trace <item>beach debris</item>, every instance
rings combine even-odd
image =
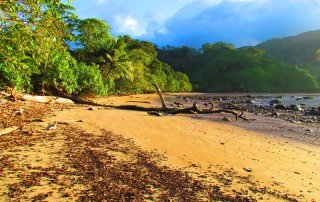
[[[51,131],[52,130],[56,130],[57,128],[57,122],[56,121],[53,123],[49,123],[47,127],[47,130]]]
[[[55,97],[51,96],[34,96],[26,94],[27,95],[23,95],[22,98],[23,100],[32,102],[45,103],[50,103],[54,102]]]
[[[273,117],[279,117],[281,115],[277,112],[274,112],[270,115]]]
[[[127,103],[131,103],[130,102],[134,103],[138,103],[151,104],[151,102],[147,101],[136,101],[132,100],[134,101],[127,101]]]
[[[81,122],[85,122],[85,121],[81,119],[79,120],[65,120],[59,121],[56,123],[61,124],[65,124],[66,125],[72,123]]]
[[[35,119],[27,120],[25,121],[27,122],[46,122],[45,119],[33,118]]]
[[[307,132],[313,133],[313,130],[311,129],[306,129],[306,133]]]
[[[271,105],[278,104],[282,104],[282,102],[281,101],[276,99],[277,100],[272,100],[268,103]]]
[[[75,103],[80,104],[86,104],[94,106],[104,107],[115,108],[113,109],[132,110],[150,112],[156,116],[160,116],[154,114],[153,111],[160,111],[165,113],[174,115],[179,114],[192,114],[196,112],[198,114],[204,114],[225,113],[233,114],[237,121],[239,117],[240,118],[244,120],[249,120],[244,117],[238,115],[240,114],[236,111],[227,109],[213,109],[213,107],[209,108],[201,108],[196,104],[198,103],[194,102],[193,106],[188,108],[171,108],[167,107],[166,103],[163,96],[160,88],[156,84],[152,84],[156,89],[162,105],[162,108],[144,107],[133,105],[123,105],[117,106],[102,104],[97,103],[68,95],[62,92],[58,89],[55,89],[64,97],[73,100]],[[88,110],[92,110],[94,109],[90,107]]]
[[[247,172],[252,172],[253,171],[252,168],[246,167],[242,169],[245,170]]]
[[[163,116],[159,113],[161,112],[155,111],[151,111],[147,112],[149,115],[154,116]]]
[[[179,102],[174,102],[174,105],[176,105],[176,107],[184,107],[182,106],[184,105]]]
[[[303,99],[306,100],[311,100],[316,98],[312,96],[311,96],[304,96]]]
[[[69,99],[63,98],[62,98],[59,97],[55,99],[54,103],[59,104],[74,104],[74,102],[73,101]]]
[[[20,109],[14,112],[13,115],[22,115],[24,110],[25,109],[21,108]]]
[[[16,126],[13,126],[0,130],[0,136],[3,135],[8,134],[15,131],[19,129],[20,128]]]
[[[225,116],[222,120],[226,122],[231,122],[232,120],[230,118],[226,117]]]
[[[26,94],[22,96],[22,99],[26,101],[42,103],[49,103],[66,104],[74,104],[74,103],[71,99],[63,98],[52,96],[34,96]]]
[[[320,116],[320,111],[316,109],[311,109],[310,111],[306,113],[306,115],[319,116]]]
[[[273,107],[275,109],[285,110],[288,108],[284,105],[282,104],[278,104]]]

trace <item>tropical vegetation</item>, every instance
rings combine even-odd
[[[191,91],[191,85],[187,76],[180,72],[176,72],[168,65],[158,60],[155,46],[148,42],[135,40],[127,36],[113,37],[110,33],[111,27],[104,21],[93,18],[80,20],[75,14],[73,7],[69,4],[64,4],[59,1],[40,1],[0,1],[0,86],[15,86],[22,91],[50,93],[55,90],[74,95],[97,95],[139,93],[154,91],[151,84],[156,83],[165,91],[173,92],[182,91]]]
[[[49,94],[57,91],[74,95],[100,95],[142,93],[155,91],[153,84],[157,84],[165,92],[187,92],[193,90],[209,92],[318,92],[320,80],[320,46],[320,32],[316,31],[293,37],[271,40],[254,47],[235,48],[233,44],[222,42],[211,44],[203,44],[200,49],[191,48],[186,46],[178,47],[167,46],[160,48],[149,42],[134,39],[127,35],[114,37],[110,33],[111,28],[105,21],[94,18],[79,19],[70,3],[65,4],[58,0],[54,1],[20,1],[12,0],[0,2],[0,88],[4,86],[16,86],[20,91]]]

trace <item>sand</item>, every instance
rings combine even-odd
[[[172,168],[185,170],[198,178],[205,174],[207,183],[223,183],[208,174],[212,173],[216,176],[221,175],[233,181],[223,188],[227,192],[248,188],[249,184],[238,182],[243,177],[250,177],[250,183],[257,183],[259,187],[265,187],[294,196],[300,201],[320,201],[320,175],[318,171],[320,167],[320,147],[294,139],[274,135],[269,135],[267,130],[263,133],[251,131],[228,123],[214,121],[203,115],[170,115],[161,117],[151,116],[144,112],[94,108],[88,111],[87,107],[55,112],[55,116],[48,117],[48,121],[75,120],[86,120],[82,123],[73,123],[74,126],[98,134],[101,129],[112,132],[125,138],[130,139],[143,150],[156,152],[164,155],[165,157],[161,164]],[[150,93],[150,95],[139,95],[98,99],[96,101],[102,103],[118,105],[125,104],[135,104],[145,106],[160,106],[157,96]],[[258,199],[275,201],[275,198],[264,198],[260,196],[254,196]]]

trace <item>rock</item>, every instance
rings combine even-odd
[[[299,123],[295,120],[292,119],[288,120],[290,122],[295,124]]]
[[[277,109],[286,110],[287,109],[285,105],[281,104],[278,104],[276,105],[272,108]]]
[[[271,105],[277,104],[281,104],[283,103],[279,100],[272,100],[268,103]]]
[[[232,120],[230,118],[226,117],[225,116],[222,120],[226,122],[231,122]]]
[[[252,169],[248,167],[246,167],[242,169],[245,170],[247,172],[252,172]]]
[[[312,109],[311,111],[307,112],[307,115],[318,116],[320,116],[320,111]]]
[[[56,130],[57,128],[57,122],[56,121],[53,123],[49,123],[47,127],[47,130],[51,131],[52,130]]]
[[[161,112],[155,111],[151,111],[147,112],[149,115],[156,116],[163,116],[159,113]]]
[[[295,111],[302,111],[302,108],[296,105],[290,105],[289,109]]]
[[[315,97],[311,96],[306,96],[302,98],[305,100],[308,99],[315,99]]]
[[[175,105],[178,107],[184,107],[182,106],[184,105],[179,102],[174,102],[174,106]]]
[[[256,102],[252,100],[246,100],[245,103],[250,104],[255,104]]]
[[[93,107],[89,107],[88,110],[92,111],[95,110]]]
[[[277,112],[274,112],[270,115],[273,117],[279,117],[281,115]]]

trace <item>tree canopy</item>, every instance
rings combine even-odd
[[[277,60],[271,59],[266,56],[266,51],[253,47],[247,47],[236,49],[233,45],[222,42],[212,44],[204,44],[201,49],[197,51],[191,48],[186,47],[174,48],[174,47],[158,49],[160,60],[169,64],[175,69],[180,70],[187,73],[190,78],[195,90],[209,92],[315,92],[319,90],[319,84],[316,79],[316,77],[311,75],[307,70],[299,66],[286,64]]]
[[[0,78],[0,87],[7,85],[11,86],[15,85],[21,90],[29,92],[37,92],[41,91],[49,93],[53,89],[57,89],[66,93],[79,95],[84,94],[102,95],[113,94],[138,93],[153,91],[152,83],[157,82],[167,91],[191,91],[191,85],[186,74],[176,72],[168,65],[161,62],[157,59],[157,53],[154,45],[148,42],[139,41],[132,39],[128,36],[114,37],[110,34],[111,27],[104,21],[94,18],[80,20],[74,13],[74,8],[69,4],[64,4],[59,1],[5,1],[0,2]]]
[[[317,32],[311,32],[297,37],[278,40],[272,40],[254,47],[235,48],[233,44],[223,42],[203,44],[200,50],[184,46],[180,47],[167,46],[160,49],[150,42],[136,40],[127,35],[115,37],[110,34],[111,27],[105,21],[95,18],[79,19],[69,3],[65,4],[60,1],[17,1],[0,1],[0,86],[17,86],[21,91],[51,93],[57,90],[70,94],[79,95],[99,95],[153,92],[154,88],[152,84],[156,83],[163,91],[176,92],[196,90],[210,92],[310,92],[319,91],[320,74],[319,67],[319,50]]]

